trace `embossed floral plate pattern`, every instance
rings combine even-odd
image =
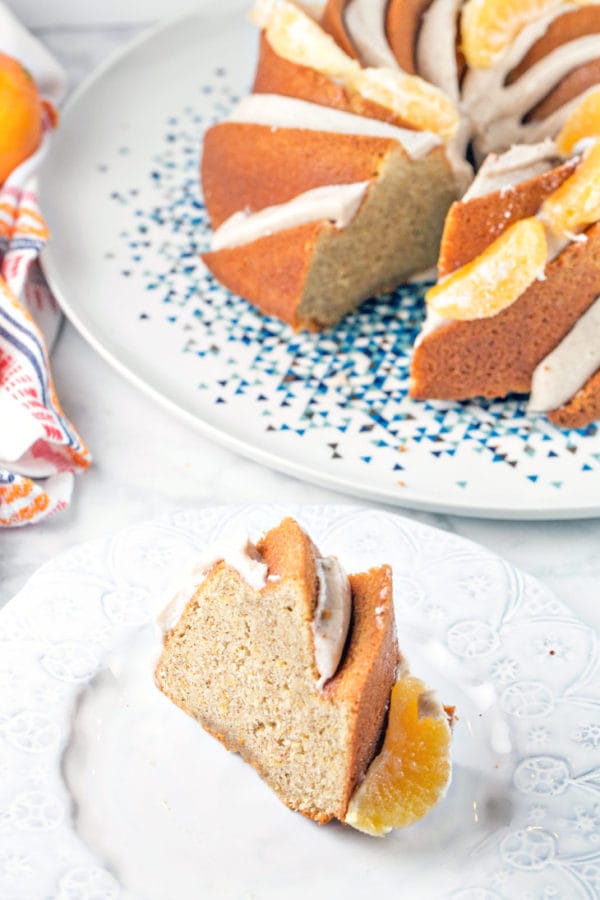
[[[600,686],[596,635],[539,584],[473,543],[390,514],[349,507],[282,508],[262,505],[181,511],[68,551],[40,569],[0,615],[0,896],[6,900],[185,900],[201,897],[285,898],[382,895],[392,896],[400,883],[406,896],[480,900],[594,898],[600,896]],[[247,528],[254,537],[288,513],[296,515],[326,553],[336,553],[351,571],[386,561],[393,565],[399,640],[415,671],[437,686],[444,701],[457,703],[458,717],[453,744],[454,772],[448,795],[422,823],[378,841],[336,824],[321,828],[286,810],[250,770],[154,689],[151,665],[157,648],[152,616],[193,553],[230,528]]]
[[[223,118],[252,82],[256,37],[237,3],[224,3],[215,11],[180,21],[154,32],[100,71],[76,94],[64,114],[41,183],[42,204],[53,235],[43,265],[68,316],[97,350],[131,380],[197,428],[239,452],[294,475],[352,493],[403,505],[480,515],[546,517],[600,514],[600,435],[595,425],[578,431],[561,431],[541,416],[529,417],[522,397],[501,402],[419,403],[408,398],[410,351],[423,317],[423,285],[404,285],[393,294],[366,303],[336,327],[319,334],[297,333],[222,288],[209,274],[198,256],[208,245],[210,232],[198,178],[200,147],[206,126]]]

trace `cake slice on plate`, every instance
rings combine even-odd
[[[287,806],[322,824],[336,818],[375,835],[421,818],[444,793],[450,774],[449,748],[450,730],[446,711],[419,680],[410,676],[396,642],[390,569],[386,565],[348,578],[336,558],[323,558],[295,520],[286,519],[254,546],[246,538],[211,549],[199,563],[195,588],[173,600],[161,617],[165,645],[154,675],[160,689],[207,730],[251,764]]]

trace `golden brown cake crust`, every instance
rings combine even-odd
[[[190,600],[174,629],[167,635],[154,677],[159,688],[187,713],[195,717],[205,729],[252,764],[287,806],[320,823],[344,817],[350,796],[372,758],[380,738],[398,662],[392,598],[391,571],[387,565],[351,578],[353,609],[347,645],[338,672],[321,693],[317,688],[311,620],[316,588],[315,547],[294,519],[287,519],[260,540],[258,547],[268,567],[267,585],[256,592],[224,561],[216,564]]]
[[[390,0],[387,7],[385,25],[386,36],[391,50],[396,58],[401,69],[408,74],[417,74],[414,57],[417,37],[423,14],[433,0]],[[348,0],[328,0],[321,19],[322,26],[336,41],[341,48],[352,58],[359,58],[360,56],[352,42],[345,25],[344,14]],[[364,59],[360,62],[364,65]]]
[[[415,130],[413,125],[389,109],[363,97],[357,93],[346,90],[341,84],[311,68],[294,63],[278,55],[273,49],[263,33],[260,40],[259,56],[253,89],[254,93],[271,93],[284,95],[368,117],[378,119],[406,129]]]
[[[438,265],[438,277],[442,278],[469,262],[481,253],[505,230],[516,221],[536,214],[546,197],[553,193],[576,168],[577,159],[552,169],[547,172],[522,182],[509,191],[491,193],[465,201],[458,201],[451,206],[445,223]]]
[[[415,57],[416,43],[423,15],[431,4],[432,0],[390,0],[386,14],[386,34],[390,47],[396,58],[401,69],[410,74],[416,74]]]
[[[544,33],[530,48],[518,64],[508,75],[506,83],[511,84],[523,75],[530,68],[559,46],[581,37],[600,31],[600,7],[592,5],[577,8],[564,13],[553,20]]]
[[[332,325],[367,298],[394,286],[415,271],[422,271],[435,263],[444,217],[455,194],[455,183],[443,150],[438,146],[423,158],[410,160],[397,143],[383,159],[376,158],[378,176],[369,182],[358,210],[346,227],[338,228],[326,221],[309,223],[273,233],[243,245],[205,253],[202,258],[218,280],[231,290],[257,305],[266,314],[275,315],[297,328],[315,329]]]
[[[305,327],[313,330],[317,324],[299,319],[298,312],[317,239],[322,230],[332,227],[321,222],[314,222],[273,233],[240,247],[227,248],[202,254],[202,259],[219,282],[233,292],[243,297],[257,306],[267,315],[276,316],[296,328]]]
[[[547,265],[545,281],[537,280],[511,305],[495,316],[476,320],[447,323],[426,336],[415,348],[411,371],[411,396],[417,399],[466,399],[477,396],[502,397],[512,392],[529,392],[533,373],[536,367],[561,341],[600,294],[600,222],[587,230],[587,242],[572,242],[559,256]]]
[[[586,91],[590,87],[600,83],[600,58],[584,64],[574,69],[559,83],[557,87],[542,99],[527,115],[525,121],[531,121],[544,120],[557,110]]]
[[[341,84],[311,68],[294,63],[278,55],[271,46],[265,35],[261,33],[259,45],[259,55],[253,88],[253,93],[270,93],[279,94],[347,111],[352,111],[347,93]]]
[[[315,609],[317,592],[317,578],[314,558],[319,555],[318,549],[296,520],[287,516],[280,524],[265,534],[256,544],[256,549],[267,565],[270,576],[283,577],[296,580],[303,586],[305,593],[306,619],[311,620]]]
[[[578,429],[600,419],[600,370],[591,377],[577,394],[566,404],[548,414],[548,419],[560,427]]]
[[[355,721],[354,738],[350,747],[345,802],[346,807],[358,781],[365,772],[377,749],[392,687],[396,680],[399,658],[395,629],[391,570],[389,566],[350,576],[353,599],[353,612],[350,637],[342,665],[335,677],[326,685],[325,694],[335,702],[344,702],[351,710]]]
[[[320,131],[286,128],[274,129],[269,126],[224,121],[206,132],[202,161],[202,182],[205,202],[213,227],[217,228],[236,211],[246,209],[254,212],[269,206],[284,203],[301,193],[320,186],[363,182],[377,176],[381,164],[387,153],[400,147],[398,142],[391,139],[352,134],[334,134]]]
[[[344,19],[344,13],[348,0],[328,0],[328,1],[323,11],[320,23],[324,30],[330,34],[341,48],[352,58],[357,58],[357,52],[351,41],[345,26]]]

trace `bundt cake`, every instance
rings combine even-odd
[[[227,120],[207,131],[201,174],[207,209],[216,232],[205,262],[222,284],[296,327],[320,328],[332,325],[368,296],[390,288],[434,264],[443,231],[438,273],[440,282],[428,296],[428,318],[414,354],[411,393],[414,398],[453,399],[531,391],[531,409],[547,411],[556,423],[577,428],[597,416],[599,390],[595,352],[580,352],[582,335],[592,335],[593,301],[598,297],[597,206],[588,198],[584,220],[562,227],[546,220],[555,192],[594,189],[590,174],[598,158],[580,139],[600,136],[600,4],[572,0],[326,0],[319,17],[292,0],[257,0],[250,16],[262,31],[253,90]],[[578,375],[563,381],[563,391],[550,392],[549,383],[570,355],[579,357]],[[486,289],[470,290],[485,271]]]
[[[198,720],[203,727],[252,765],[287,806],[322,824],[336,818],[375,835],[420,819],[443,794],[450,778],[450,715],[418,679],[411,677],[396,644],[391,573],[387,565],[348,578],[335,557],[323,558],[295,520],[287,518],[254,545],[245,536],[214,546],[197,564],[193,587],[175,596],[159,619],[165,642],[155,673],[156,684],[172,701]]]
[[[439,283],[426,294],[428,313],[422,332],[415,345],[411,373],[411,395],[416,398],[463,399],[479,396],[500,398],[511,392],[530,393],[531,411],[548,412],[551,419],[564,426],[578,427],[598,417],[600,396],[597,372],[600,366],[600,142],[594,142],[567,160],[562,160],[553,142],[532,147],[518,146],[501,155],[489,155],[466,195],[450,209],[445,227],[438,267]]]

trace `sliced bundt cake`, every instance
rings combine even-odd
[[[333,818],[345,820],[350,806],[353,825],[371,833],[383,833],[396,824],[407,824],[424,814],[442,794],[449,779],[449,727],[445,711],[420,681],[409,677],[395,638],[391,572],[387,565],[348,578],[335,557],[323,558],[294,519],[286,519],[254,546],[246,539],[212,549],[202,558],[191,595],[176,598],[163,615],[164,647],[154,675],[160,689],[222,742],[250,763],[286,805],[323,824]],[[431,766],[423,768],[424,785],[413,771],[398,791],[398,769],[403,761],[402,749],[395,751],[398,766],[392,770],[391,795],[397,798],[390,813],[369,799],[370,763],[379,786],[389,770],[390,749],[400,721],[406,732],[404,763],[429,749]],[[376,753],[386,731],[381,755]]]
[[[329,0],[320,22],[346,54],[366,66],[383,66],[420,78],[440,89],[463,111],[461,141],[471,136],[477,158],[509,148],[513,143],[533,143],[556,134],[578,98],[600,82],[600,8],[596,3],[558,2],[554,0],[466,0],[388,0]]]
[[[250,16],[261,29],[259,57],[253,88],[254,92],[283,94],[366,116],[381,119],[401,127],[432,131],[446,140],[453,136],[459,126],[459,113],[446,93],[415,75],[388,64],[394,57],[388,50],[389,60],[363,66],[350,42],[341,37],[341,45],[299,4],[285,0],[257,0]],[[342,33],[334,30],[335,36],[339,38]]]
[[[427,293],[428,315],[421,335],[416,343],[411,372],[411,393],[414,398],[463,399],[479,396],[502,397],[511,392],[529,393],[534,385],[530,404],[536,411],[553,412],[572,399],[571,405],[551,416],[564,425],[582,425],[596,416],[597,378],[587,384],[600,366],[596,301],[600,294],[600,142],[563,162],[551,141],[539,147],[516,147],[499,157],[489,156],[465,197],[452,206],[446,222],[438,267],[440,283]]]
[[[332,325],[366,298],[393,287],[413,273],[434,266],[445,215],[456,194],[454,178],[440,142],[432,133],[405,130],[381,122],[287,97],[259,94],[245,98],[226,121],[210,128],[205,137],[202,170],[206,207],[215,230],[210,251],[202,256],[209,269],[228,288],[256,304],[265,313],[275,315],[296,327],[320,328]]]

